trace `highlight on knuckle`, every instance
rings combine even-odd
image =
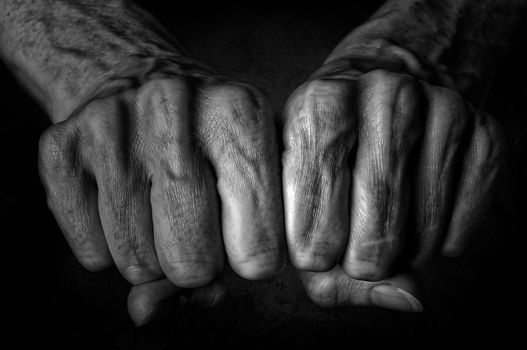
[[[194,288],[206,285],[212,282],[215,278],[217,274],[217,268],[214,263],[206,261],[187,260],[185,261],[175,261],[164,267],[164,272],[168,279],[178,286],[185,288]]]
[[[325,254],[320,252],[311,252],[309,253],[305,253],[295,254],[291,259],[293,266],[298,269],[304,271],[310,271],[325,272],[331,270],[336,264],[335,258],[329,254]]]
[[[407,74],[390,72],[382,69],[376,69],[361,76],[358,82],[359,88],[362,93],[366,93],[366,97],[378,101],[382,100],[387,95],[392,95],[402,97],[409,96],[410,99],[415,98],[419,91],[418,83],[415,78]]]
[[[257,179],[261,177],[260,170],[263,165],[269,164],[278,148],[274,138],[274,125],[270,111],[258,92],[246,86],[234,84],[221,84],[208,87],[203,94],[202,111],[199,117],[203,122],[198,131],[201,144],[205,151],[219,167],[230,167],[235,163],[237,169],[228,169],[232,173],[236,173],[240,168],[251,178]]]
[[[41,136],[39,142],[39,157],[41,174],[46,178],[55,175],[63,174],[67,173],[70,167],[75,166],[77,146],[75,141],[76,137],[69,129],[67,126],[62,124],[63,125],[50,126]]]
[[[114,114],[107,111],[103,112],[101,110],[107,110],[106,102],[98,101],[90,106],[81,117],[81,121],[84,140],[87,146],[87,151],[93,151],[99,154],[105,154],[109,146],[109,138],[111,134],[110,129],[110,119]]]
[[[480,132],[474,137],[478,138],[476,145],[476,163],[485,168],[494,168],[502,161],[502,157],[505,150],[505,139],[500,125],[491,117],[488,116],[484,119],[478,117],[477,122],[484,124],[477,128]]]
[[[275,276],[282,270],[285,265],[285,259],[283,254],[277,249],[266,249],[266,250],[255,252],[231,260],[231,265],[238,275],[249,280],[258,280],[267,279]]]
[[[79,143],[81,147],[80,152],[83,160],[96,168],[107,166],[129,168],[134,168],[145,156],[145,139],[139,129],[136,116],[131,105],[127,102],[123,96],[111,96],[91,103],[79,118],[80,139]]]
[[[320,225],[320,218],[316,217],[320,215],[315,208],[310,216],[308,216],[309,220],[294,236],[290,238],[289,246],[291,263],[298,269],[306,271],[317,271],[321,272],[331,270],[338,262],[339,257],[342,253],[342,248],[341,235],[335,235],[335,232],[343,232],[342,228],[334,227],[331,228]]]
[[[315,80],[305,84],[295,98],[288,102],[287,111],[287,121],[284,138],[287,152],[298,152],[307,157],[314,157],[342,162],[352,146],[355,137],[354,122],[351,111],[352,106],[351,99],[351,83],[331,80]]]
[[[437,106],[436,113],[438,113],[437,118],[438,127],[443,129],[443,132],[446,136],[450,144],[457,145],[462,141],[469,121],[469,116],[466,104],[463,98],[456,92],[447,88],[435,88],[433,99],[435,97]]]
[[[122,270],[123,277],[130,283],[135,285],[144,283],[152,281],[162,277],[162,273],[157,265],[152,266],[142,265],[130,265]]]
[[[360,81],[361,85],[370,87],[374,91],[384,90],[386,87],[390,87],[396,85],[399,81],[404,80],[409,81],[410,77],[406,75],[397,73],[393,73],[382,69],[375,69],[361,76]]]
[[[325,307],[333,307],[337,305],[338,301],[338,290],[337,281],[335,277],[330,274],[321,274],[313,277],[308,280],[305,284],[305,288],[308,295],[313,302],[320,306]]]
[[[183,79],[174,78],[172,79],[159,79],[151,81],[146,84],[139,89],[136,99],[136,109],[141,117],[147,119],[143,122],[148,126],[148,132],[155,141],[159,144],[185,143],[190,141],[189,133],[191,133],[189,113],[193,112],[194,89],[190,83]]]
[[[101,254],[96,255],[87,255],[77,256],[77,259],[85,269],[91,272],[96,272],[104,270],[113,265],[113,260],[109,256]]]
[[[270,112],[259,92],[252,88],[244,85],[231,83],[225,83],[223,84],[215,85],[208,88],[204,98],[209,111],[207,114],[207,126],[215,127],[219,128],[220,133],[230,132],[238,135],[242,137],[253,137],[257,135],[267,128],[267,124],[271,124]]]
[[[377,149],[380,139],[389,138],[385,145],[393,148],[393,154],[402,155],[407,154],[412,148],[422,133],[421,107],[422,99],[420,87],[415,79],[409,75],[389,72],[382,70],[376,70],[366,74],[359,80],[358,97],[359,114],[360,118],[359,124],[361,142],[369,149]]]

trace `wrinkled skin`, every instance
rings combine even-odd
[[[408,75],[378,69],[362,75],[344,73],[320,75],[299,87],[288,100],[285,111],[283,174],[286,231],[290,257],[293,265],[301,271],[301,276],[308,293],[315,302],[327,306],[350,304],[367,305],[372,304],[418,312],[422,307],[410,294],[417,293],[417,287],[409,274],[400,274],[424,265],[437,251],[449,256],[459,255],[489,207],[498,173],[503,143],[500,131],[495,121],[487,115],[472,108],[457,92],[420,81]]]
[[[96,271],[114,263],[125,278],[135,286],[130,293],[129,308],[132,317],[139,325],[147,322],[156,303],[180,293],[183,288],[193,288],[201,303],[216,304],[226,292],[219,279],[224,267],[224,254],[233,270],[246,279],[267,279],[281,271],[285,263],[285,246],[279,156],[272,115],[267,104],[258,92],[249,86],[215,77],[187,77],[175,75],[148,78],[145,82],[125,87],[95,99],[68,120],[51,126],[42,136],[40,143],[40,170],[50,207],[77,258],[88,270]]]
[[[51,208],[80,262],[90,270],[98,270],[113,263],[133,286],[129,299],[129,311],[136,324],[145,324],[160,310],[155,306],[165,300],[181,295],[197,304],[214,305],[221,301],[226,292],[220,278],[223,268],[224,251],[234,271],[248,279],[268,278],[278,273],[284,264],[282,204],[278,149],[270,111],[260,93],[248,86],[218,78],[172,76],[157,78],[96,99],[71,118],[50,128],[41,139],[41,172]],[[439,249],[449,255],[459,254],[488,206],[497,175],[502,142],[498,128],[491,118],[474,110],[454,91],[429,85],[404,74],[376,70],[356,78],[339,75],[319,76],[298,88],[287,102],[284,132],[283,177],[287,240],[292,264],[302,272],[301,279],[309,296],[319,305],[374,305],[404,311],[421,311],[418,288],[410,273],[399,266],[420,266]]]
[[[433,61],[446,57],[456,64],[440,71],[464,73],[435,81],[462,93],[487,76],[494,53],[507,45],[508,25],[494,25],[481,14],[493,13],[497,23],[513,23],[520,13],[512,3],[502,11],[505,1],[451,1],[441,6],[430,0],[391,0],[366,24],[338,46],[330,60],[345,59],[349,54],[361,56],[360,73],[321,73],[294,91],[285,108],[283,171],[281,182],[278,144],[269,108],[260,94],[251,87],[202,71],[203,66],[191,59],[148,14],[127,1],[74,0],[54,1],[4,0],[0,5],[0,53],[22,82],[46,110],[55,124],[41,137],[39,166],[51,209],[79,261],[89,270],[96,271],[114,263],[133,286],[129,298],[129,313],[138,326],[151,320],[170,298],[206,305],[216,305],[226,293],[221,281],[225,257],[239,275],[252,280],[277,275],[285,261],[285,236],[293,266],[299,269],[308,295],[319,305],[375,305],[404,311],[419,311],[418,290],[410,269],[421,266],[438,251],[452,256],[460,253],[489,205],[497,175],[503,141],[494,120],[469,106],[457,93],[389,70],[394,56],[407,63],[393,71],[406,71],[429,81],[410,52],[428,60],[427,66],[445,68],[444,62]],[[381,64],[362,52],[375,37],[398,45]],[[125,84],[92,98],[90,94],[111,79],[123,79]]]

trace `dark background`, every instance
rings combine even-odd
[[[527,229],[527,147],[526,143],[527,63],[526,44],[522,43],[507,58],[496,75],[485,108],[503,122],[508,136],[507,169],[504,182],[491,214],[467,254],[457,259],[437,259],[421,277],[426,297],[424,314],[413,315],[371,308],[352,307],[328,310],[317,307],[307,299],[294,273],[290,268],[281,276],[271,281],[248,283],[234,276],[227,277],[232,294],[224,305],[214,310],[174,309],[168,318],[141,328],[135,328],[127,316],[126,301],[129,286],[114,269],[98,273],[88,273],[76,262],[47,208],[37,172],[37,145],[39,135],[49,124],[45,115],[16,83],[4,66],[0,65],[0,322],[0,348],[8,349],[13,339],[17,349],[29,345],[76,348],[93,347],[119,349],[162,349],[196,347],[237,347],[264,348],[293,344],[304,347],[341,346],[348,348],[387,346],[397,348],[440,348],[473,344],[510,343],[523,338],[527,301],[525,284]],[[202,3],[181,10],[171,9],[162,1],[139,1],[160,19],[193,55],[224,73],[257,86],[269,97],[276,111],[280,111],[287,96],[317,68],[332,48],[347,32],[367,18],[382,1],[356,1],[352,11],[341,6],[331,6],[327,3],[293,8],[214,5],[206,9]]]

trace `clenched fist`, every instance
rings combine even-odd
[[[420,81],[405,74],[393,73],[379,69],[358,76],[334,71],[320,75],[299,87],[290,98],[285,109],[283,173],[287,240],[293,265],[302,271],[312,271],[303,275],[309,293],[328,304],[341,302],[337,297],[361,304],[369,303],[368,292],[379,283],[362,284],[348,281],[348,287],[361,287],[356,291],[335,291],[342,279],[335,271],[321,277],[312,273],[328,271],[336,266],[350,278],[368,281],[380,281],[391,276],[404,266],[421,264],[439,250],[450,256],[460,253],[490,203],[493,186],[498,172],[502,142],[496,123],[488,116],[474,109],[456,92]],[[324,298],[318,294],[333,295]]]
[[[114,262],[124,277],[134,285],[157,280],[166,276],[175,286],[187,288],[202,287],[214,281],[223,270],[225,253],[231,266],[239,275],[248,279],[268,278],[281,270],[285,262],[279,154],[271,112],[260,94],[251,87],[216,77],[189,77],[169,75],[149,78],[142,82],[127,85],[114,92],[96,98],[68,120],[52,126],[43,134],[40,144],[40,169],[51,209],[79,261],[89,270],[97,270]]]
[[[268,278],[280,271],[286,260],[280,161],[273,114],[261,94],[253,88],[218,74],[191,56],[154,17],[130,1],[6,1],[0,3],[0,55],[47,113],[54,124],[41,137],[39,158],[40,172],[50,208],[79,261],[89,270],[98,270],[114,263],[125,278],[133,284],[128,301],[129,312],[136,324],[143,324],[158,314],[168,299],[196,304],[215,305],[226,293],[220,277],[227,259],[234,271],[248,279]]]

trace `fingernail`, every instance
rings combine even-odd
[[[406,291],[391,285],[381,285],[373,288],[371,296],[373,304],[384,308],[409,312],[423,312],[423,307],[420,301],[412,295]]]

